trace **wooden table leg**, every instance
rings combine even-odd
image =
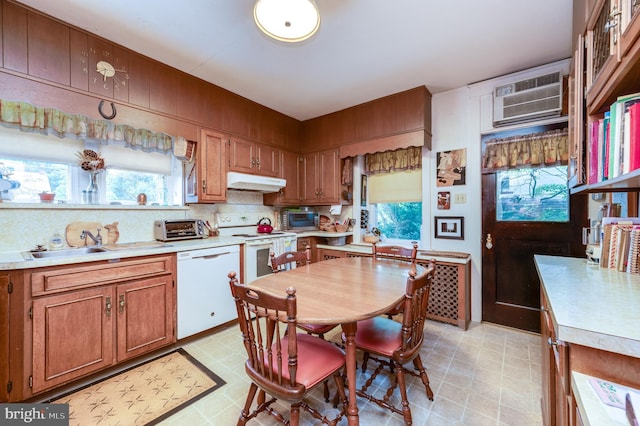
[[[359,420],[356,393],[356,371],[357,367],[356,360],[355,334],[357,324],[354,322],[342,324],[342,328],[345,334],[346,342],[345,341],[346,357],[346,365],[348,392],[348,400],[347,417],[349,426],[359,425]]]

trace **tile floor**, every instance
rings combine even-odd
[[[427,399],[419,379],[409,376],[408,383],[414,425],[541,425],[541,359],[540,336],[489,324],[473,323],[466,332],[451,325],[426,321],[426,339],[421,355],[428,372],[435,396],[433,402]],[[250,384],[244,372],[245,352],[242,346],[238,327],[234,325],[208,337],[184,345],[185,349],[227,382],[225,386],[163,422],[162,425],[217,425],[235,425]],[[383,410],[376,405],[359,398],[360,425],[403,425],[402,417]],[[262,414],[248,424],[261,425],[277,424],[269,415]],[[303,411],[301,425],[320,424]],[[314,404],[322,406],[321,386],[313,393]],[[359,372],[358,382],[365,380]],[[347,425],[344,417],[339,425]]]

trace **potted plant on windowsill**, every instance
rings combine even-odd
[[[83,203],[94,204],[99,204],[99,188],[97,182],[97,175],[105,169],[105,163],[103,158],[95,151],[88,149],[86,149],[76,154],[80,161],[80,168],[89,172],[89,184],[86,190],[83,194],[82,201]]]

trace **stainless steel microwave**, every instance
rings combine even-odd
[[[319,213],[310,211],[290,210],[284,210],[283,213],[282,220],[283,230],[298,231],[315,230],[319,229]]]

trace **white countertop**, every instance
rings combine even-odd
[[[535,263],[557,327],[555,331],[558,340],[635,357],[640,358],[640,275],[624,273],[590,264],[584,259],[551,256],[535,255]]]
[[[417,258],[421,260],[429,260],[434,259],[438,262],[454,263],[465,264],[471,262],[471,257],[469,253],[455,252],[429,251],[430,250],[418,250]],[[318,248],[352,252],[357,253],[368,254],[372,254],[372,245],[365,243],[352,243],[338,246],[319,244],[316,247]],[[381,245],[385,244],[383,241]]]
[[[597,378],[581,373],[575,371],[571,373],[572,386],[574,393],[576,403],[581,414],[581,420],[585,426],[599,426],[603,425],[620,426],[628,426],[629,423],[627,419],[625,410],[604,404],[596,393],[589,380]],[[617,383],[605,381],[614,387],[620,398],[624,399],[627,392],[635,392],[636,394],[633,400],[638,398],[638,394],[639,390],[623,386]],[[634,405],[634,409],[638,412],[638,407]]]
[[[167,242],[164,247],[145,247],[80,255],[78,256],[45,258],[41,259],[25,260],[20,251],[12,252],[0,252],[0,270],[8,270],[34,268],[67,264],[73,264],[94,261],[115,259],[149,255],[187,251],[199,249],[232,245],[243,244],[245,239],[236,237],[209,237],[209,238]]]

